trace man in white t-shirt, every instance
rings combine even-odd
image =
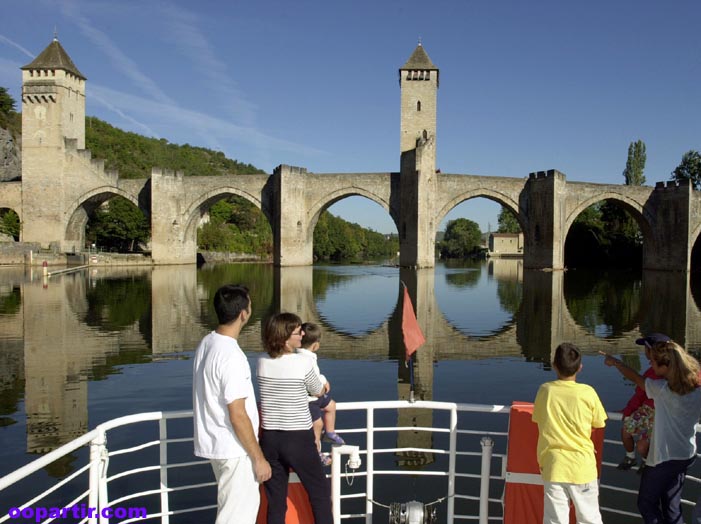
[[[217,328],[202,339],[195,353],[193,371],[194,451],[196,456],[210,459],[218,485],[218,507],[216,524],[255,523],[260,501],[259,484],[269,479],[271,475],[271,469],[262,452],[258,443],[259,418],[249,364],[237,341],[239,334],[251,315],[251,303],[248,289],[243,286],[225,285],[218,289],[214,298],[214,306],[219,324]]]

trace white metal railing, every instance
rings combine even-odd
[[[506,430],[476,430],[458,424],[474,414],[508,414],[511,407],[424,401],[377,401],[337,403],[337,412],[354,412],[364,415],[364,425],[338,430],[350,441],[365,441],[361,446],[342,446],[333,450],[332,475],[332,493],[335,523],[350,519],[364,519],[367,524],[372,524],[375,507],[385,505],[376,500],[376,479],[399,476],[444,478],[446,483],[445,495],[433,503],[446,502],[446,522],[470,520],[484,524],[502,519],[502,499],[489,497],[495,482],[503,488],[506,475]],[[209,462],[201,459],[170,463],[169,459],[177,454],[169,452],[169,445],[192,442],[191,432],[183,438],[169,438],[168,421],[193,417],[191,411],[143,413],[114,419],[99,425],[93,430],[1,478],[0,483],[0,500],[6,501],[18,494],[5,491],[61,458],[89,445],[89,457],[86,464],[37,495],[21,503],[12,500],[10,504],[20,512],[36,511],[60,489],[81,479],[87,490],[79,486],[73,488],[80,493],[68,500],[62,507],[84,504],[97,510],[93,515],[80,515],[79,524],[101,524],[138,522],[145,519],[138,516],[103,514],[104,509],[150,497],[157,498],[146,518],[168,524],[172,515],[213,510],[217,504],[193,505],[174,510],[171,498],[172,494],[204,489],[209,490],[210,499],[215,499],[216,484],[213,480],[178,486],[170,485],[169,469],[200,466]],[[447,467],[438,470],[377,469],[376,458],[386,454],[423,453],[438,457],[447,456]],[[158,438],[109,452],[107,444],[110,431],[140,423],[158,422]],[[377,447],[378,436],[389,432],[428,432],[447,442],[445,447]],[[378,420],[391,420],[392,416],[378,416],[379,412],[388,411],[398,413],[404,409],[431,410],[432,414],[443,413],[447,421],[441,424],[433,421],[431,426],[378,425]],[[148,463],[116,473],[110,473],[111,458],[125,456],[151,449],[158,451],[157,463]],[[158,473],[158,483],[148,490],[110,493],[110,483],[130,480],[139,474]],[[342,471],[342,455],[356,453],[350,465],[357,466],[357,449],[364,458],[364,468]],[[479,487],[469,492],[457,492],[456,479],[479,479]],[[365,480],[364,491],[342,493],[342,479],[349,484],[357,477]],[[473,501],[478,509],[476,514],[456,514],[456,501]],[[457,459],[480,457],[480,465],[473,471],[461,471]],[[636,490],[602,483],[600,488],[633,497],[637,494]],[[342,505],[356,499],[364,510],[354,513],[342,513]],[[640,518],[638,514],[615,508],[601,506],[603,512]],[[23,520],[48,523],[65,520],[47,515],[44,521],[22,512]],[[0,517],[0,523],[18,521],[8,513]],[[460,443],[479,438],[479,443],[470,449]],[[502,462],[496,473],[492,473],[493,460]],[[701,479],[688,475],[689,482],[700,484]],[[620,420],[621,414],[609,413],[610,420]],[[620,444],[619,440],[605,440],[605,444]],[[145,488],[145,480],[131,484]],[[604,462],[603,467],[616,467],[614,463]],[[685,505],[694,503],[683,499]]]

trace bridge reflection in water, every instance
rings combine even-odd
[[[273,310],[288,310],[324,326],[323,357],[332,359],[397,361],[398,399],[408,398],[408,371],[404,364],[401,331],[401,280],[407,285],[427,340],[417,354],[416,377],[417,399],[433,399],[434,361],[479,359],[507,355],[547,363],[555,346],[562,341],[572,341],[590,352],[632,353],[641,332],[663,331],[691,349],[701,346],[701,314],[690,292],[688,273],[645,272],[639,285],[639,303],[633,305],[635,322],[609,339],[576,321],[569,311],[563,287],[570,277],[563,272],[523,271],[520,260],[491,260],[486,263],[487,276],[503,285],[513,284],[521,296],[510,320],[489,335],[471,336],[448,321],[436,298],[437,280],[450,278],[433,270],[382,268],[392,279],[396,305],[383,322],[364,335],[348,335],[333,327],[341,320],[328,318],[318,310],[318,291],[314,286],[314,266],[277,268],[265,266],[199,270],[192,266],[112,269],[70,274],[46,280],[40,274],[5,268],[0,273],[0,394],[5,424],[11,424],[23,398],[26,415],[26,450],[31,453],[46,452],[88,430],[88,381],[114,373],[115,366],[137,363],[148,365],[179,353],[192,351],[201,337],[216,324],[210,305],[214,290],[223,283],[250,280],[254,307],[252,321],[241,336],[241,346],[248,350],[260,350],[260,321]],[[399,426],[431,426],[431,413],[407,410],[400,415]],[[431,449],[430,434],[401,432],[397,445]],[[434,460],[430,453],[396,457],[406,467],[417,467]],[[190,406],[167,406],[162,409],[184,409]],[[349,306],[347,315],[353,315],[356,304]]]

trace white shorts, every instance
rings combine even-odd
[[[569,524],[570,502],[571,500],[575,508],[577,524],[603,524],[599,508],[598,493],[598,482],[594,481],[586,484],[579,484],[548,482],[544,482],[544,524]]]

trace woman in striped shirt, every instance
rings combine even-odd
[[[270,318],[263,329],[263,345],[268,355],[259,358],[257,372],[261,407],[260,411],[262,431],[260,441],[261,448],[272,469],[272,476],[265,484],[268,505],[267,524],[284,524],[287,507],[287,494],[289,470],[293,469],[300,479],[309,497],[316,524],[331,524],[332,517],[329,482],[326,478],[317,453],[308,403],[308,395],[319,396],[324,393],[324,387],[314,370],[312,360],[294,352],[300,347],[303,334],[301,318],[291,313],[280,313]]]

